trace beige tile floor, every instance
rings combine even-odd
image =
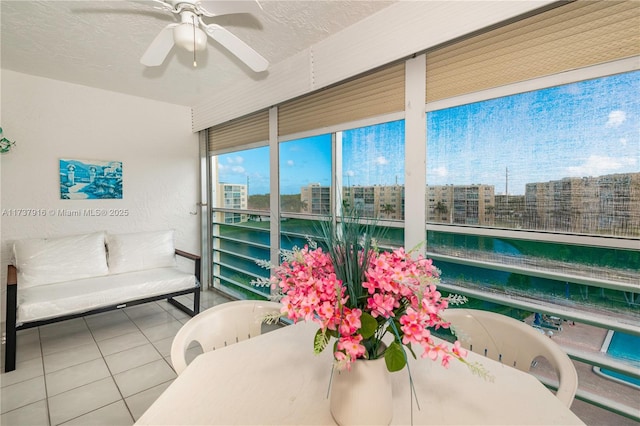
[[[17,367],[15,371],[0,375],[1,425],[48,425],[132,425],[176,377],[170,361],[170,348],[174,335],[190,317],[163,301],[130,307],[119,310],[21,331],[18,334]],[[205,290],[201,298],[201,310],[230,300],[217,293]]]

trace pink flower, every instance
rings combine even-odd
[[[392,296],[378,293],[373,295],[373,297],[368,298],[367,308],[369,308],[373,317],[384,316],[382,317],[388,318],[394,316],[394,309],[400,306],[397,300]]]
[[[362,341],[362,336],[358,335],[353,336],[341,337],[338,341],[337,347],[338,351],[344,351],[347,357],[350,361],[354,361],[358,358],[365,354],[365,347],[359,343]]]
[[[452,348],[452,352],[457,355],[461,357],[466,357],[468,353],[468,351],[466,349],[462,348],[460,342],[456,340]]]
[[[444,343],[436,345],[431,336],[430,328],[449,327],[448,323],[441,319],[440,313],[448,307],[448,299],[442,297],[436,286],[440,272],[433,266],[432,261],[421,256],[414,258],[402,248],[389,252],[371,251],[367,253],[345,246],[336,247],[337,253],[361,265],[368,258],[362,283],[343,282],[337,275],[330,254],[319,248],[310,250],[307,245],[288,257],[286,262],[275,268],[269,283],[272,289],[282,293],[282,311],[294,322],[301,320],[317,322],[324,332],[337,338],[334,355],[336,361],[349,367],[358,358],[379,356],[366,353],[379,345],[376,341],[389,332],[395,341],[404,345],[414,344],[423,348],[423,356],[436,361],[439,357],[443,366],[448,367],[451,358],[463,359],[468,353],[457,341],[450,348]],[[363,322],[370,328],[372,322],[371,318],[375,319],[377,328],[373,337],[370,330],[366,342],[362,335]],[[399,328],[391,327],[390,318],[399,323]],[[362,286],[358,291],[353,292],[353,286]],[[368,314],[366,323],[363,318],[364,313]]]

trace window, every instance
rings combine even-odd
[[[283,213],[290,212],[323,215],[329,215],[331,211],[331,173],[332,161],[331,134],[327,134],[280,143],[280,195],[281,209]]]
[[[404,121],[400,120],[381,124],[348,130],[341,133],[343,162],[342,179],[343,190],[342,195],[343,208],[355,210],[360,217],[375,218],[401,221],[404,217]]]
[[[250,285],[251,281],[260,276],[268,276],[268,271],[257,265],[255,261],[259,259],[268,260],[270,254],[269,213],[269,185],[270,179],[268,146],[224,154],[212,157],[212,237],[213,269],[212,273],[214,286],[240,298],[254,298],[257,292],[268,293],[269,289],[258,289]]]
[[[640,237],[640,149],[637,136],[640,123],[640,72],[630,72],[433,111],[427,114],[427,177],[429,200],[427,207],[427,222],[445,225],[427,233],[429,251],[435,256],[449,256],[438,263],[447,277],[464,286],[493,289],[515,296],[586,308],[606,315],[634,318],[639,308],[634,291],[625,291],[637,286],[637,272],[640,268],[640,251],[616,247],[615,241],[601,237]],[[564,240],[574,236],[581,236],[581,245],[567,244]],[[476,227],[497,229],[487,234]],[[475,227],[453,229],[457,225],[471,225]]]

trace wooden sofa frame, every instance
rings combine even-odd
[[[165,299],[174,306],[192,317],[200,312],[200,272],[201,260],[200,256],[176,249],[175,253],[180,256],[195,261],[194,274],[196,278],[196,284],[193,288],[120,303],[80,312],[42,320],[26,322],[16,326],[17,304],[17,268],[13,265],[8,265],[7,286],[6,331],[5,364],[5,372],[15,371],[16,363],[16,343],[17,331],[95,314]],[[174,297],[189,294],[194,293],[194,305],[192,309],[175,300]]]

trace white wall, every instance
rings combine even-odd
[[[7,137],[17,142],[11,153],[1,155],[1,234],[2,306],[5,307],[6,267],[10,259],[10,244],[13,239],[68,235],[98,230],[120,233],[172,228],[176,230],[176,247],[199,254],[199,218],[196,214],[199,189],[199,159],[197,134],[191,133],[191,113],[189,108],[28,75],[2,69],[2,127]],[[59,162],[61,158],[96,160],[115,160],[123,162],[123,200],[61,200],[59,188]],[[128,216],[94,216],[64,217],[57,214],[58,209],[81,211],[87,209],[128,209]],[[46,216],[12,216],[12,209],[41,209],[47,212]]]

